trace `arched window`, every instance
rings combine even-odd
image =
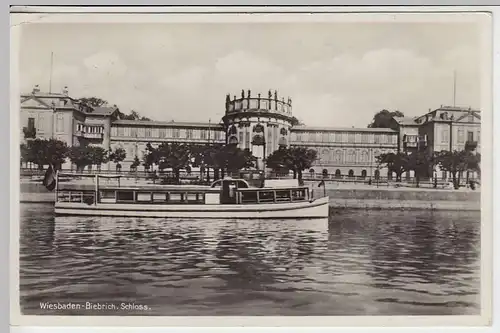
[[[328,170],[327,169],[323,169],[322,172],[323,177],[328,177]]]
[[[285,128],[281,128],[280,133],[282,136],[286,136],[287,134],[287,130]]]
[[[329,162],[330,158],[330,154],[329,149],[323,149],[321,152],[321,156],[320,158],[322,162]]]
[[[288,146],[287,145],[287,141],[286,138],[283,137],[279,139],[278,145],[284,147]]]
[[[361,175],[362,178],[366,178],[367,174],[367,171],[366,170],[362,170]]]
[[[355,177],[354,176],[354,172],[351,168],[348,173],[349,178]]]
[[[343,162],[343,151],[339,149],[340,150],[336,150],[334,154],[334,163],[338,164],[342,164]]]
[[[340,169],[336,169],[335,174],[335,178],[341,178],[341,173]]]
[[[364,163],[369,162],[369,156],[367,151],[365,150],[363,150],[360,155],[360,162]]]
[[[347,152],[346,161],[348,163],[355,163],[356,159],[356,155],[355,150],[352,150],[352,149]]]
[[[237,133],[237,129],[236,126],[232,125],[230,129],[229,130],[229,134],[231,135],[235,135]]]
[[[236,136],[231,136],[228,141],[228,144],[238,144],[238,140]]]
[[[310,168],[309,171],[310,175],[313,176],[314,176],[315,172],[316,171],[312,168]]]
[[[262,126],[264,125],[258,124],[254,126],[253,131],[255,133],[263,133],[264,131],[264,127]]]

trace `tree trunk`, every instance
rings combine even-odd
[[[177,169],[173,169],[175,177],[176,183],[179,184],[180,184],[180,169],[176,168]]]
[[[221,177],[223,180],[225,176],[225,172],[224,168],[221,168]]]
[[[416,186],[418,188],[419,188],[420,176],[418,172],[415,172]]]
[[[218,168],[214,168],[214,181],[216,181],[220,179],[219,170]]]
[[[302,170],[297,170],[298,176],[298,181],[300,185],[303,183],[302,176]]]
[[[207,178],[206,178],[208,183],[210,183],[210,168],[208,167],[207,166],[206,171]]]
[[[295,170],[293,170],[293,179],[297,179],[297,171]]]
[[[452,171],[451,174],[452,174],[452,178],[454,187],[454,189],[458,189],[459,188],[457,182],[456,171]]]

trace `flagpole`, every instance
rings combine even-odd
[[[453,107],[457,106],[456,105],[456,70],[454,70],[453,79]]]
[[[51,52],[51,57],[50,68],[49,85],[49,93],[51,93],[52,81],[53,64],[53,52]]]

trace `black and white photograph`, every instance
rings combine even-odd
[[[68,317],[83,326],[89,318],[126,317],[146,322],[153,317],[254,317],[279,317],[285,324],[288,317],[348,317],[348,325],[356,326],[359,317],[446,316],[452,324],[462,317],[481,318],[483,326],[490,321],[489,286],[492,166],[490,18],[486,13],[325,13],[321,14],[275,13],[248,15],[162,12],[154,14],[66,13],[10,14],[24,23],[13,25],[12,95],[11,124],[15,160],[10,160],[19,176],[17,219],[12,221],[17,291],[13,304],[20,318]]]

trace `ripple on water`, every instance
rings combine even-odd
[[[153,306],[152,315],[411,315],[434,314],[479,314],[479,213],[391,212],[340,211],[330,217],[330,221],[260,221],[214,220],[210,221],[150,219],[53,217],[51,205],[22,204],[20,243],[20,274],[21,306],[25,314],[40,314],[39,301],[70,301],[135,302]]]

